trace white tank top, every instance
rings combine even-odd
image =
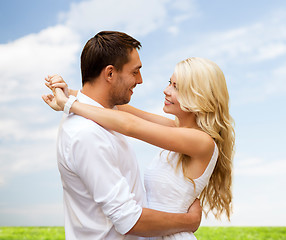
[[[208,183],[217,161],[218,155],[218,149],[215,143],[214,151],[211,159],[203,174],[199,177],[193,180],[195,183],[195,190],[194,185],[191,181],[184,177],[183,172],[180,166],[176,172],[177,161],[179,154],[174,152],[164,151],[157,155],[145,172],[144,180],[147,196],[148,208],[173,213],[183,213],[187,212],[189,207],[200,194]],[[151,238],[150,239],[178,240],[187,239],[196,239],[193,233],[182,232],[177,234],[163,237]]]

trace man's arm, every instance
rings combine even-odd
[[[170,213],[153,210],[151,209],[143,208],[142,214],[137,222],[133,227],[127,234],[129,234],[147,237],[160,236],[164,236],[181,232],[195,232],[198,228],[200,224],[202,212],[202,207],[201,209],[200,203],[197,198],[190,208],[188,213]]]

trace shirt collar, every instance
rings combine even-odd
[[[95,106],[100,107],[104,108],[103,107],[100,103],[99,103],[89,97],[81,92],[82,91],[78,91],[77,96],[78,101],[84,103]],[[115,106],[112,108],[115,110],[117,110],[117,107]]]
[[[78,101],[84,103],[95,106],[99,107],[103,107],[103,106],[89,97],[81,92],[82,91],[78,91],[77,97]]]

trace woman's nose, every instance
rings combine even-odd
[[[165,95],[170,95],[170,85],[168,85],[163,92],[164,92]]]

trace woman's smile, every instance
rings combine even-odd
[[[165,99],[165,105],[168,105],[175,104],[166,98]]]

